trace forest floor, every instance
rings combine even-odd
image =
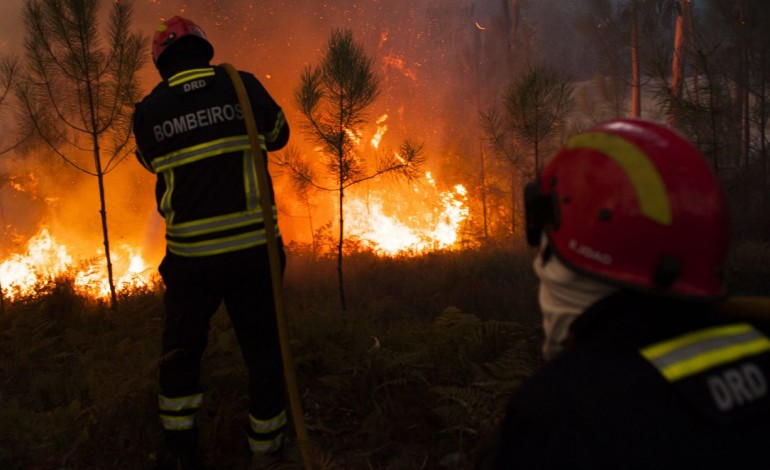
[[[285,282],[285,303],[303,413],[310,440],[308,454],[315,469],[466,469],[471,467],[493,432],[511,393],[541,365],[536,280],[531,270],[532,249],[510,244],[408,257],[387,258],[359,252],[345,258],[347,310],[340,310],[334,259],[315,260],[290,250]],[[102,303],[74,295],[67,278],[42,286],[36,296],[3,305],[0,328],[0,469],[138,469],[155,467],[162,435],[157,418],[157,377],[163,309],[161,288],[151,288],[122,295],[117,312]],[[202,448],[210,469],[255,468],[248,456],[245,433],[247,396],[246,371],[227,315],[219,311],[213,319],[201,379],[206,396],[199,416]],[[734,249],[727,275],[734,293],[770,295],[770,244],[757,242]],[[285,468],[301,468],[300,453],[290,428]]]

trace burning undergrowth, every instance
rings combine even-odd
[[[69,278],[77,294],[97,301],[109,295],[103,239],[98,236],[101,232],[96,178],[73,169],[56,156],[38,150],[24,157],[0,161],[0,209],[0,289],[5,300],[14,300],[27,296],[33,296],[51,286],[56,278]],[[153,215],[152,199],[143,196],[152,192],[152,181],[132,165],[123,164],[113,173],[107,175],[107,218],[110,231],[109,241],[116,288],[123,294],[152,285],[155,281],[152,267],[157,265],[162,238],[162,219]]]
[[[13,301],[29,297],[36,297],[50,289],[63,280],[70,282],[73,290],[76,294],[93,299],[106,298],[110,292],[108,283],[104,275],[105,269],[103,256],[96,256],[86,259],[74,260],[65,245],[60,243],[52,236],[47,228],[42,228],[38,234],[29,239],[23,252],[10,255],[0,265],[0,278],[3,298]],[[124,294],[155,287],[158,282],[153,269],[149,267],[136,250],[128,245],[120,245],[115,249],[112,261],[117,276],[115,282],[118,293]]]

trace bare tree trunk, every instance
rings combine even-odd
[[[116,310],[118,305],[116,291],[113,278],[113,268],[111,260],[107,220],[106,206],[104,184],[104,175],[102,170],[99,152],[98,138],[94,134],[94,155],[96,171],[99,189],[101,222],[103,235],[103,242],[105,250],[105,254],[111,299],[111,309]]]
[[[763,48],[761,54],[761,78],[759,84],[758,109],[759,107],[759,130],[760,154],[762,174],[762,196],[763,214],[767,217],[770,213],[770,198],[768,180],[768,171],[767,126],[768,122],[767,101],[767,87],[765,78],[767,70],[767,50]]]
[[[344,187],[340,184],[339,191],[339,237],[337,259],[337,268],[339,288],[339,292],[341,309],[344,311],[346,310],[346,305],[343,274],[343,254],[344,232],[344,220],[343,216],[344,212],[343,208],[344,196]]]
[[[94,162],[99,190],[100,208],[100,212],[104,246],[111,300],[110,309],[115,310],[118,308],[117,297],[114,283],[109,241],[104,183],[104,175],[101,163],[97,115],[96,102],[93,91],[89,64],[86,62],[86,82],[87,102],[89,106],[91,130],[91,135],[93,147]]]
[[[488,228],[487,207],[486,173],[485,172],[485,157],[483,148],[483,144],[480,142],[481,170],[481,193],[482,211],[483,221],[484,235],[484,239],[487,240],[489,236]]]
[[[686,42],[690,57],[697,56],[698,50],[697,41],[695,35],[695,26],[693,17],[690,7],[685,12],[687,16],[685,18]],[[694,73],[692,77],[692,88],[694,91],[695,102],[700,103],[699,73]]]
[[[516,171],[514,167],[511,170],[511,230],[512,236],[515,240],[516,233],[517,223],[516,211],[517,209],[517,203],[519,195],[516,189]]]
[[[670,113],[668,117],[668,124],[672,126],[676,126],[676,111],[682,92],[682,83],[684,78],[686,34],[686,16],[687,0],[679,0],[678,10],[675,28],[672,66],[671,89],[672,100]]]
[[[535,133],[534,146],[535,172],[535,179],[540,173],[541,168],[540,159],[539,144],[541,139],[536,129]]]
[[[750,75],[749,66],[749,49],[745,1],[738,1],[740,20],[740,51],[738,69],[738,76],[736,80],[736,88],[737,98],[739,105],[739,112],[741,132],[741,152],[739,166],[747,166],[749,161],[750,143],[750,105],[749,100],[750,86],[749,79]]]
[[[708,84],[708,110],[710,126],[709,132],[710,132],[713,160],[713,167],[714,171],[718,176],[720,169],[719,147],[717,125],[717,114],[715,98],[715,94],[717,93],[716,86],[714,82],[714,78],[706,56],[701,53],[700,58],[703,65],[703,74]]]
[[[313,224],[312,210],[309,197],[306,193],[305,195],[305,202],[308,215],[310,233],[311,235],[311,252],[313,261],[317,260],[317,245],[315,232]]]
[[[117,297],[114,283],[109,241],[107,219],[104,183],[104,173],[101,165],[99,139],[98,129],[94,97],[93,96],[90,80],[87,80],[87,90],[88,102],[90,105],[91,127],[91,137],[93,141],[93,147],[94,161],[99,190],[100,208],[100,212],[104,246],[111,300],[110,309],[115,310],[118,308]]]
[[[636,0],[631,0],[631,50],[632,72],[632,116],[636,118],[641,117],[641,86],[639,62],[638,31],[636,8]]]
[[[738,167],[744,167],[748,165],[749,159],[751,134],[749,115],[750,111],[748,82],[741,84],[736,84],[736,92],[738,95],[741,141],[741,150],[739,158]],[[748,78],[748,72],[745,66],[744,58],[742,56],[741,61],[742,63],[739,69],[740,76],[738,82]]]

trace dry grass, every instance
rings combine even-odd
[[[311,436],[313,467],[327,469],[367,468],[386,469],[423,468],[468,468],[478,445],[491,430],[510,392],[537,366],[537,318],[528,250],[520,255],[509,247],[491,247],[473,251],[436,253],[416,258],[380,258],[368,253],[354,253],[346,261],[350,309],[339,311],[333,260],[312,261],[299,253],[290,253],[286,279],[286,306],[306,421]],[[0,326],[0,469],[95,468],[152,468],[161,435],[155,408],[162,307],[160,292],[137,292],[122,299],[119,312],[110,312],[100,303],[76,297],[65,278],[37,296],[7,305]],[[220,312],[214,319],[201,378],[207,395],[200,415],[202,443],[212,468],[245,468],[248,464],[243,431],[247,393],[245,370],[227,316]],[[294,444],[288,448],[286,469],[299,466],[299,451]]]
[[[350,255],[345,262],[349,310],[339,311],[334,260],[311,260],[303,253],[291,251],[286,276],[286,306],[306,424],[311,436],[311,458],[315,469],[366,469],[469,468],[481,445],[493,429],[511,392],[539,365],[539,333],[534,280],[530,267],[531,251],[522,247],[491,246],[476,250],[436,253],[414,258],[380,258],[364,251]],[[55,469],[152,468],[161,435],[156,415],[156,381],[162,313],[161,294],[154,291],[136,292],[122,299],[119,312],[111,312],[101,303],[76,297],[65,278],[32,297],[7,305],[0,326],[0,469]],[[207,395],[200,416],[203,446],[212,468],[249,468],[243,430],[247,400],[246,372],[226,315],[220,311],[214,319],[201,379]],[[733,293],[768,295],[770,251],[766,243],[744,242],[732,249],[727,274]],[[289,445],[285,468],[300,468],[300,453],[295,442]]]

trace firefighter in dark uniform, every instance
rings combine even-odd
[[[528,241],[540,250],[532,265],[540,281],[539,301],[543,316],[545,366],[519,388],[511,400],[493,450],[483,454],[478,468],[520,469],[770,469],[770,342],[767,325],[724,314],[728,302],[720,277],[730,230],[725,198],[715,176],[699,152],[680,135],[659,124],[641,120],[624,119],[606,122],[573,138],[551,160],[525,194]]]
[[[182,468],[196,468],[198,455],[196,415],[204,397],[199,382],[200,363],[206,344],[210,319],[223,301],[228,313],[248,369],[250,401],[247,431],[249,447],[253,453],[271,453],[280,450],[287,415],[279,340],[277,335],[264,221],[259,201],[260,193],[273,188],[260,188],[242,112],[232,83],[223,68],[209,65],[215,51],[200,28],[192,22],[176,15],[162,24],[153,37],[152,58],[163,80],[136,107],[133,123],[139,163],[157,176],[156,191],[157,206],[166,223],[167,251],[159,269],[165,285],[164,303],[165,311],[160,372],[159,410],[168,448]],[[249,95],[264,151],[282,149],[290,135],[282,110],[252,73],[239,72]],[[286,260],[281,248],[282,264]],[[273,221],[277,214],[273,206]]]

